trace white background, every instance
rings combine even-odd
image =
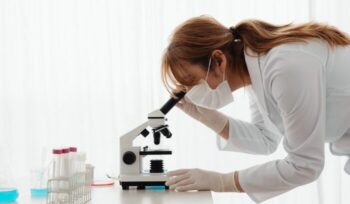
[[[102,177],[106,172],[118,176],[118,137],[145,121],[148,113],[159,108],[169,97],[160,79],[160,60],[163,49],[167,46],[169,36],[176,25],[191,17],[203,14],[211,15],[227,26],[234,25],[241,20],[249,18],[257,18],[274,23],[304,22],[315,20],[332,24],[349,33],[350,2],[345,0],[247,0],[243,1],[233,0],[172,0],[126,1],[108,0],[0,0],[0,184],[10,181],[29,178],[29,171],[40,164],[42,150],[50,151],[53,147],[74,146],[87,153],[89,162],[96,166],[96,177]],[[285,156],[282,148],[270,156],[258,156],[217,151],[215,140],[215,134],[177,109],[173,109],[168,115],[169,123],[174,138],[164,142],[174,150],[174,154],[167,162],[168,169],[197,167],[223,172],[237,170],[267,161]],[[327,145],[326,168],[318,181],[296,189],[279,197],[270,200],[265,203],[330,203],[341,204],[350,203],[350,177],[343,172],[344,159],[330,155]],[[222,110],[227,114],[236,118],[249,121],[249,111],[244,90],[234,92],[235,102]],[[253,203],[246,195],[214,193],[214,203]],[[147,141],[140,139],[136,141],[145,146]]]

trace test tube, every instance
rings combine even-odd
[[[69,190],[69,174],[68,176],[69,170],[69,155],[70,149],[68,148],[63,148],[62,150],[61,159],[60,178],[61,178],[60,191],[63,192]],[[61,194],[60,195],[60,202],[68,202],[68,195],[63,193]]]
[[[77,169],[78,179],[79,193],[78,197],[79,201],[84,201],[85,195],[85,176],[86,166],[85,168],[86,154],[83,152],[79,152],[76,154],[77,162]]]
[[[60,177],[61,173],[61,163],[62,149],[53,149],[52,154],[53,152],[53,161],[52,166],[51,179],[56,179]],[[60,186],[59,187],[60,183],[57,181],[53,181],[53,182],[51,185],[52,191],[54,192],[51,196],[51,197],[53,201],[57,201],[59,198],[57,193],[55,193],[59,190]]]
[[[62,149],[62,157],[61,176],[64,177],[68,177],[69,167],[69,156],[70,150],[69,148],[66,148]]]
[[[69,173],[71,189],[69,190],[73,191],[71,193],[71,200],[73,203],[76,202],[78,195],[78,193],[76,189],[77,185],[77,176],[76,171],[77,163],[76,159],[77,149],[76,147],[70,147],[69,160]]]
[[[72,176],[76,173],[76,167],[77,169],[76,165],[77,167],[76,162],[77,164],[76,160],[77,148],[75,147],[70,147],[69,150],[70,148],[69,159],[69,175]]]
[[[61,149],[53,149],[53,165],[51,178],[56,178],[60,176],[61,161],[61,157],[62,151]]]
[[[69,170],[69,155],[70,149],[68,148],[64,148],[63,150],[62,148],[61,165],[60,177],[63,179],[60,186],[62,190],[68,190],[69,184],[69,179],[68,181],[69,174],[68,176]]]
[[[84,173],[86,169],[85,168],[86,154],[83,152],[78,152],[77,154],[77,158],[78,166],[77,171],[80,172]]]

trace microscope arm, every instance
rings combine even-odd
[[[149,126],[149,121],[147,121],[132,130],[125,134],[121,136],[120,141],[120,146],[123,147],[130,147],[134,145],[132,144],[134,139],[141,134],[141,132]]]

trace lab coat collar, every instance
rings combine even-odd
[[[253,92],[254,92],[256,96],[258,101],[257,102],[261,107],[262,111],[268,115],[268,113],[266,105],[264,89],[263,82],[263,78],[261,68],[262,70],[261,62],[263,57],[252,51],[248,48],[244,53],[247,67],[251,80]]]

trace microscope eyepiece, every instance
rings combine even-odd
[[[177,102],[181,100],[185,95],[187,93],[180,91],[182,92],[175,93],[176,98],[171,97],[161,108],[160,111],[165,115],[175,106]]]

